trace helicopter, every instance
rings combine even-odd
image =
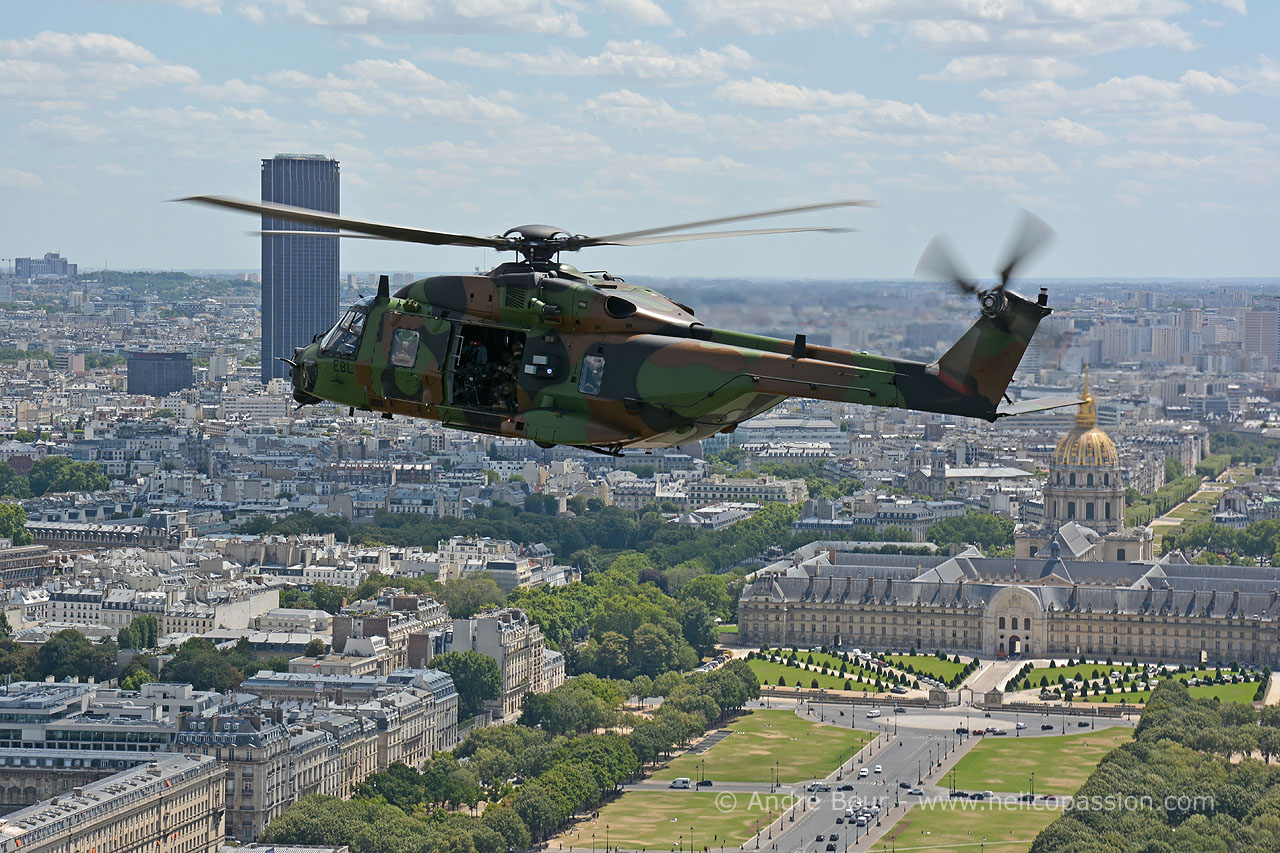
[[[1039,322],[1051,313],[1044,288],[1031,300],[1008,288],[1014,270],[1052,235],[1047,225],[1027,213],[997,285],[985,289],[963,274],[940,238],[929,245],[916,272],[947,280],[979,301],[979,317],[963,336],[933,364],[809,344],[803,332],[788,340],[703,325],[689,306],[605,272],[585,272],[559,260],[561,254],[597,246],[633,246],[750,235],[849,231],[845,228],[814,227],[697,231],[691,229],[805,212],[871,204],[855,200],[826,202],[593,237],[546,225],[523,225],[494,236],[473,236],[372,222],[286,205],[207,195],[178,199],[336,231],[255,231],[263,236],[351,237],[515,251],[520,257],[482,274],[435,276],[417,280],[391,293],[387,276],[381,276],[376,294],[357,301],[334,325],[288,359],[294,399],[300,407],[328,401],[355,410],[430,419],[456,429],[529,440],[544,448],[565,444],[617,456],[626,448],[680,447],[725,432],[793,397],[926,411],[988,420],[1079,403],[1074,395],[1013,402],[1005,392]]]

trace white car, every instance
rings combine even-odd
[[[1016,730],[1023,730],[1028,728],[1027,724],[1022,722],[1016,722]]]
[[[882,765],[878,764],[874,766],[874,773],[879,774],[883,773],[882,772]]]
[[[869,772],[868,768],[864,767],[859,770],[859,778],[864,778],[868,776]]]

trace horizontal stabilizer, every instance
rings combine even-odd
[[[1031,413],[1069,406],[1078,405],[1086,402],[1075,395],[1055,395],[1023,400],[1013,403],[1006,403],[999,406],[996,411],[997,418]]]

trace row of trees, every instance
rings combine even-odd
[[[1085,850],[1127,850],[1166,853],[1187,850],[1280,850],[1280,769],[1271,765],[1272,758],[1280,754],[1280,708],[1268,706],[1259,714],[1251,705],[1192,698],[1182,683],[1165,680],[1154,691],[1135,732],[1135,741],[1110,752],[1076,794],[1073,803],[1037,837],[1031,853],[1072,853]]]
[[[521,724],[481,728],[472,732],[455,751],[435,754],[420,771],[399,763],[363,781],[351,800],[314,796],[306,797],[270,823],[262,839],[265,844],[347,846],[355,853],[432,853],[441,849],[463,853],[492,853],[525,848],[557,831],[578,812],[600,806],[623,782],[637,776],[642,766],[737,712],[758,694],[758,684],[746,663],[737,660],[716,671],[687,678],[672,672],[627,683],[580,675],[545,696],[527,695]],[[624,699],[635,689],[643,695],[664,695],[667,701],[649,718],[623,712]],[[457,810],[474,807],[487,803],[480,818]]]
[[[1272,558],[1280,559],[1280,520],[1255,521],[1240,529],[1225,527],[1208,522],[1169,528],[1163,539],[1163,548],[1167,551],[1177,549],[1189,553],[1202,551],[1223,557]]]

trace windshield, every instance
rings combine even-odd
[[[339,357],[354,358],[358,349],[361,335],[365,322],[365,314],[353,308],[348,310],[344,317],[321,339],[321,353]]]

